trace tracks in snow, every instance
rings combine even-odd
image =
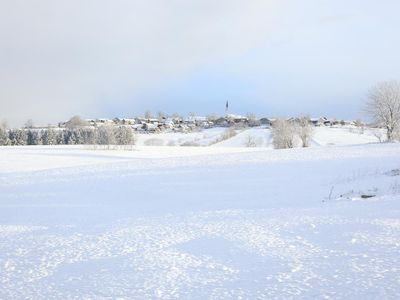
[[[228,297],[241,298],[269,298],[312,297],[316,295],[335,298],[399,296],[400,269],[398,262],[400,231],[397,219],[356,219],[352,220],[329,216],[305,216],[303,212],[284,214],[277,218],[277,212],[227,210],[183,215],[119,221],[110,228],[42,227],[26,227],[0,226],[0,234],[3,241],[0,245],[0,298],[8,299],[83,298],[170,298],[220,299]]]

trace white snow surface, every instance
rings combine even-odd
[[[241,129],[236,130],[237,135],[227,140],[219,140],[227,129],[225,128],[214,128],[196,132],[184,133],[171,133],[149,134],[139,134],[137,145],[142,146],[153,144],[160,146],[177,146],[184,145],[203,146],[226,147],[247,147],[248,137],[252,137],[257,147],[268,148],[272,148],[272,144],[271,130],[262,126],[258,127]],[[376,138],[370,129],[366,129],[362,131],[358,128],[353,126],[346,126],[328,127],[323,126],[314,128],[314,133],[311,144],[312,147],[318,146],[339,145],[350,145],[374,143],[378,142],[377,136]]]
[[[367,144],[354,145],[272,150],[268,148],[222,147],[135,147],[132,151],[94,150],[84,147],[0,147],[0,299],[298,299],[400,299],[400,144]],[[375,195],[365,199],[361,195]]]

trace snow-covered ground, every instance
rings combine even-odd
[[[368,143],[367,135],[353,144],[328,134],[321,128],[313,140],[321,146],[304,149],[272,150],[267,147],[252,148],[240,147],[154,147],[137,146],[130,151],[110,150],[94,150],[87,147],[0,147],[0,299],[289,299],[293,298],[320,299],[399,299],[400,290],[400,144],[342,145]],[[268,141],[268,129],[250,129]],[[234,144],[249,132],[240,133],[229,141]]]
[[[196,132],[186,133],[171,133],[149,134],[139,134],[137,144],[141,146],[194,146],[234,147],[249,147],[249,137],[252,138],[254,147],[272,148],[272,138],[270,128],[261,127],[242,129],[236,129],[237,135],[226,140],[221,140],[221,138],[228,129],[224,128],[214,128]],[[320,146],[339,145],[351,145],[373,143],[379,142],[377,138],[370,129],[362,130],[353,126],[349,126],[327,127],[323,126],[314,128],[314,135],[311,144],[312,147]]]

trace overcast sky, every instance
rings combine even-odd
[[[369,87],[378,81],[400,78],[400,1],[395,0],[188,0],[0,0],[0,119],[7,119],[12,126],[22,125],[29,118],[40,124],[54,123],[77,114],[86,117],[126,117],[143,114],[145,110],[183,113],[194,112],[200,116],[210,112],[223,113],[226,99],[230,101],[231,112],[239,114],[254,112],[258,115],[289,116],[307,113],[316,116],[322,115],[350,118],[362,117],[362,105]]]

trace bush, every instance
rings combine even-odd
[[[181,146],[193,147],[197,147],[201,145],[199,144],[194,141],[187,141],[183,143],[182,142]]]
[[[176,146],[176,142],[173,140],[169,140],[167,144],[167,146]]]
[[[162,139],[156,138],[151,138],[147,140],[144,143],[144,145],[149,146],[163,146],[164,142]]]
[[[274,123],[272,129],[273,145],[275,149],[283,149],[292,148],[294,147],[295,131],[295,127],[292,123],[287,121],[283,119],[277,119]]]
[[[251,134],[247,135],[245,144],[247,148],[248,147],[257,147],[257,141],[255,137],[250,135]]]

